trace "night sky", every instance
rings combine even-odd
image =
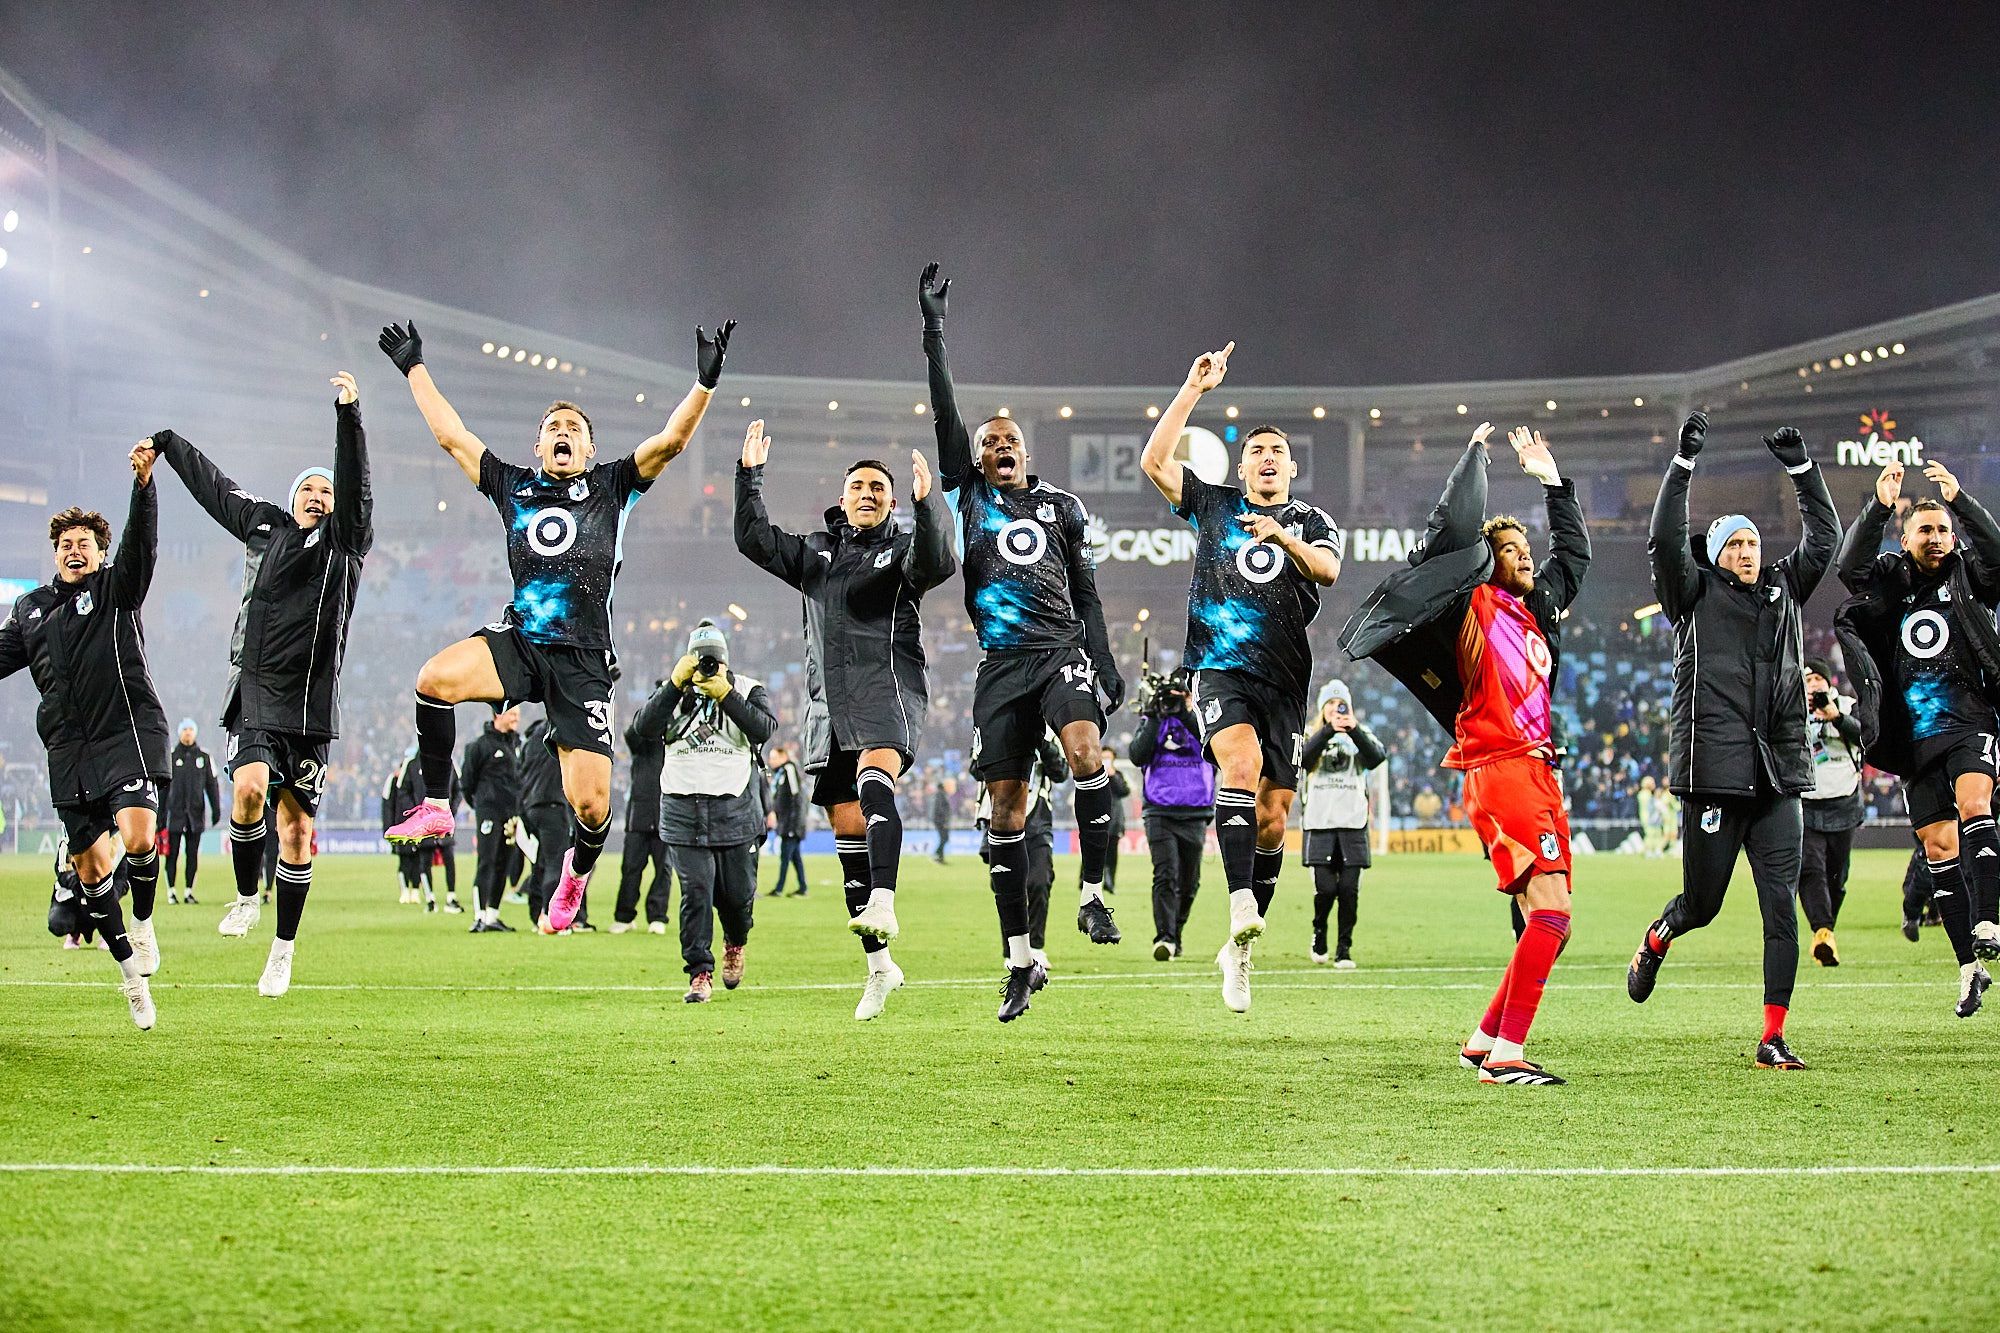
[[[933,257],[953,275],[953,354],[962,377],[999,382],[1173,384],[1197,351],[1236,338],[1232,378],[1247,383],[1367,383],[1685,369],[2000,289],[2000,6],[1614,5],[1106,6],[1036,5],[76,4],[0,3],[0,60],[58,110],[333,272],[684,364],[696,320],[740,319],[733,370],[920,379],[915,275]]]

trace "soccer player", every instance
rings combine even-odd
[[[201,837],[207,827],[220,819],[219,788],[211,755],[197,744],[197,725],[192,717],[182,719],[176,745],[170,756],[170,779],[167,791],[164,838],[165,864],[169,904],[180,900],[175,892],[177,863],[185,855],[187,903],[193,906]]]
[[[1712,922],[1725,896],[1740,851],[1750,862],[1763,924],[1764,1020],[1754,1062],[1759,1069],[1796,1070],[1805,1067],[1789,1048],[1784,1034],[1798,963],[1796,898],[1803,836],[1802,795],[1813,788],[1801,622],[1802,608],[1832,561],[1841,528],[1826,483],[1796,428],[1782,427],[1763,441],[1793,481],[1803,531],[1799,548],[1767,567],[1763,562],[1760,533],[1751,519],[1736,513],[1715,519],[1699,554],[1689,541],[1688,490],[1709,423],[1699,411],[1686,420],[1653,512],[1648,540],[1655,592],[1676,633],[1676,649],[1668,785],[1683,801],[1683,891],[1668,903],[1642,939],[1628,970],[1628,994],[1637,1003],[1649,998],[1672,939]]]
[[[1027,1010],[1029,994],[1041,985],[1029,944],[1026,847],[1021,837],[1029,805],[1027,777],[1045,729],[1058,735],[1072,773],[1080,855],[1078,929],[1099,945],[1121,939],[1102,891],[1115,800],[1100,753],[1106,713],[1120,707],[1126,690],[1111,654],[1086,533],[1087,515],[1079,498],[1031,475],[1025,437],[1018,423],[1003,415],[986,419],[971,436],[957,408],[943,335],[950,283],[932,263],[921,275],[919,293],[941,483],[954,502],[961,534],[965,603],[982,651],[973,694],[972,775],[988,787],[992,802],[989,878],[1008,949],[1009,974],[999,1020],[1007,1023]]]
[[[1481,1083],[1532,1086],[1560,1085],[1565,1081],[1523,1055],[1550,970],[1570,938],[1571,856],[1568,822],[1557,777],[1551,690],[1559,662],[1561,620],[1581,588],[1592,554],[1573,480],[1564,480],[1541,433],[1518,427],[1508,436],[1522,470],[1543,485],[1551,553],[1537,569],[1524,523],[1510,516],[1485,517],[1490,423],[1481,423],[1449,477],[1410,568],[1394,573],[1377,588],[1343,630],[1340,646],[1353,658],[1371,657],[1398,678],[1454,737],[1442,764],[1463,771],[1465,809],[1489,856],[1499,887],[1527,914],[1510,962],[1486,1012],[1461,1051],[1461,1063],[1480,1070]]]
[[[1903,519],[1899,551],[1877,554],[1901,493],[1904,467],[1891,463],[1878,477],[1874,497],[1845,536],[1839,556],[1838,575],[1851,593],[1835,619],[1850,678],[1859,683],[1862,746],[1869,764],[1901,777],[1910,820],[1928,862],[1933,898],[1961,969],[1959,1016],[1976,1013],[1988,981],[1980,961],[2000,958],[2000,927],[1995,924],[1996,898],[2000,898],[2000,847],[1992,807],[2000,729],[2000,638],[1992,614],[2000,598],[2000,525],[1934,457],[1923,468],[1942,499],[1918,499]]]
[[[156,1013],[146,978],[158,969],[159,956],[152,919],[159,871],[155,839],[160,786],[167,778],[168,723],[147,671],[140,610],[150,585],[157,554],[157,489],[152,485],[153,451],[142,443],[129,454],[134,477],[127,523],[115,560],[107,560],[112,531],[102,515],[73,507],[54,515],[49,528],[56,572],[52,581],[19,597],[0,631],[0,679],[26,668],[41,695],[36,727],[47,754],[51,799],[63,824],[87,919],[118,964],[131,1017],[142,1031],[154,1027]],[[113,881],[121,843],[132,909],[129,928]]]
[[[454,704],[544,702],[573,824],[558,883],[539,926],[547,934],[571,927],[608,834],[614,736],[610,697],[616,669],[610,626],[613,586],[621,562],[623,531],[631,509],[691,439],[717,386],[734,320],[710,336],[697,327],[697,380],[660,431],[623,458],[593,466],[597,446],[590,418],[576,404],[557,400],[543,415],[535,451],[538,470],[502,462],[464,423],[431,378],[415,324],[385,326],[378,343],[406,378],[425,420],[439,443],[498,510],[506,535],[514,593],[502,619],[433,656],[419,672],[416,711],[424,800],[385,835],[397,843],[451,835],[452,821],[447,805],[455,740]]]
[[[475,830],[475,920],[468,933],[507,933],[513,929],[500,921],[499,912],[514,827],[521,808],[519,707],[498,709],[485,729],[463,751],[459,772],[464,798],[471,811]]]
[[[854,1017],[865,1022],[879,1015],[904,977],[887,950],[898,931],[894,905],[904,828],[896,803],[896,781],[916,757],[929,696],[920,614],[922,595],[947,580],[956,567],[946,523],[927,462],[912,451],[915,531],[900,532],[892,520],[895,485],[884,463],[866,458],[849,466],[837,507],[826,510],[826,530],[800,536],[771,522],[760,490],[770,444],[759,419],[748,426],[736,478],[734,536],[739,552],[802,593],[808,694],[803,747],[806,770],[814,775],[813,803],[828,811],[843,875],[851,931],[860,936],[869,971]]]
[[[1308,776],[1302,821],[1302,862],[1314,876],[1313,930],[1310,954],[1313,963],[1331,962],[1341,971],[1355,968],[1351,954],[1361,872],[1372,864],[1366,774],[1387,761],[1386,749],[1370,728],[1361,724],[1353,709],[1351,692],[1343,680],[1330,680],[1320,691],[1318,723],[1305,739],[1301,762]],[[1328,953],[1328,918],[1337,906],[1334,948]]]
[[[230,734],[226,766],[233,785],[229,838],[238,896],[217,927],[221,935],[242,938],[258,923],[260,874],[266,859],[266,803],[277,793],[277,919],[273,942],[257,990],[265,997],[281,997],[289,988],[297,931],[312,879],[314,822],[322,796],[331,741],[340,735],[338,680],[362,565],[373,543],[372,506],[365,437],[354,376],[344,370],[335,376],[335,468],[308,467],[294,480],[284,508],[250,495],[188,441],[169,429],[156,432],[149,442],[211,518],[246,546],[243,594],[231,643],[231,671],[220,721]]]
[[[1244,436],[1236,474],[1244,486],[1212,485],[1173,457],[1196,402],[1223,382],[1233,342],[1194,361],[1184,384],[1159,419],[1141,457],[1142,468],[1178,514],[1197,530],[1183,664],[1197,672],[1195,702],[1206,752],[1219,769],[1215,827],[1230,898],[1230,933],[1218,955],[1224,1004],[1239,1013],[1249,1010],[1251,954],[1282,869],[1284,829],[1297,787],[1311,670],[1308,628],[1320,608],[1320,587],[1332,585],[1339,576],[1344,537],[1327,513],[1290,495],[1297,469],[1284,431],[1257,426]]]

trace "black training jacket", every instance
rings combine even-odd
[[[664,740],[640,730],[636,719],[625,729],[624,738],[631,755],[630,788],[625,814],[625,829],[656,834],[660,826],[661,776],[665,752]]]
[[[134,482],[127,521],[114,559],[73,584],[57,579],[20,597],[0,632],[0,679],[26,667],[41,694],[36,726],[48,756],[50,793],[55,806],[89,803],[117,788],[148,779],[166,781],[169,726],[148,674],[140,610],[150,584],[157,555],[157,489]]]
[[[200,832],[221,819],[217,773],[211,755],[197,745],[183,745],[176,743],[169,757],[169,782],[160,816],[161,827]]]
[[[804,768],[816,772],[825,766],[836,745],[854,751],[889,746],[913,756],[919,747],[928,698],[920,609],[922,596],[948,579],[957,568],[938,487],[915,505],[915,530],[900,532],[891,519],[863,532],[848,524],[838,506],[825,511],[826,529],[801,536],[780,529],[769,520],[761,492],[762,469],[738,466],[736,481],[735,540],[741,553],[803,593],[808,700],[804,729]]]
[[[796,762],[789,760],[772,771],[773,809],[776,820],[776,830],[781,837],[803,838],[807,831],[806,799],[801,771]]]
[[[1814,780],[1803,665],[1802,608],[1831,564],[1840,534],[1839,520],[1820,469],[1810,462],[1791,474],[1803,526],[1797,549],[1762,568],[1756,584],[1747,585],[1713,565],[1691,540],[1687,510],[1692,462],[1677,455],[1670,464],[1652,515],[1648,546],[1655,593],[1676,634],[1668,787],[1676,796],[1727,797],[1773,792],[1787,797],[1811,791]]]
[[[288,496],[284,505],[262,500],[240,488],[197,449],[173,431],[156,432],[152,442],[205,511],[246,546],[243,595],[230,647],[231,670],[220,720],[232,733],[252,727],[319,740],[339,735],[338,679],[363,561],[373,542],[372,504],[364,433],[358,403],[336,404],[335,507],[329,518],[308,529],[292,517]]]
[[[524,730],[519,751],[519,769],[521,789],[521,810],[526,810],[539,805],[566,804],[559,759],[553,745],[546,719],[537,719]]]
[[[461,752],[459,780],[466,801],[477,816],[504,819],[515,817],[521,808],[521,782],[519,768],[520,735],[518,731],[503,733],[488,724]]]

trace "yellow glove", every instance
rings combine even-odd
[[[670,679],[677,688],[685,689],[698,664],[698,660],[695,654],[690,653],[684,655],[676,664],[671,673]]]
[[[728,668],[724,667],[712,676],[694,677],[694,685],[697,690],[712,699],[720,701],[732,691],[732,681]]]

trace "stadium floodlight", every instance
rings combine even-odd
[[[561,372],[566,374],[571,372],[574,364],[566,360],[561,362],[559,368]]]
[[[543,359],[541,354],[535,353],[529,358],[529,364],[533,367],[539,368]]]
[[[642,392],[635,395],[635,403],[641,404],[645,403],[646,395]]]
[[[1842,359],[1845,365],[1851,367],[1857,364],[1855,353],[1845,353]]]
[[[203,287],[198,290],[198,298],[203,299],[209,298],[210,293],[210,288]]]
[[[1141,607],[1137,614],[1137,618],[1140,623],[1144,623],[1150,619],[1150,609]]]
[[[1145,411],[1145,416],[1149,419],[1156,419],[1160,414],[1160,408],[1156,405],[1148,405]]]
[[[1557,402],[1553,399],[1545,400],[1545,410],[1552,412],[1557,411]]]
[[[730,615],[739,622],[747,621],[749,612],[739,604],[732,602],[725,608]]]
[[[1636,407],[1645,407],[1645,401],[1644,396],[1635,396],[1632,404]]]
[[[18,229],[20,218],[18,210],[9,208],[4,215],[0,215],[0,232],[11,234]]]
[[[1468,407],[1465,403],[1456,404],[1456,412],[1460,415],[1466,415],[1468,412]]]
[[[1232,404],[1225,407],[1225,417],[1231,420],[1236,419],[1239,415],[1239,408]]]
[[[496,356],[502,359],[509,357],[512,349],[508,346],[503,344],[499,346],[495,352]]]
[[[1064,419],[1068,419],[1072,417],[1073,413],[1073,409],[1066,404],[1059,407],[1058,415]]]
[[[1885,346],[1878,346],[1875,350],[1875,356],[1886,359],[1890,354],[1889,349]]]
[[[524,362],[528,354],[524,349],[516,349],[512,359],[516,363]]]
[[[1861,361],[1865,363],[1872,362],[1874,358],[1873,353],[1864,347],[1859,354]]]
[[[1316,405],[1312,410],[1312,414],[1315,419],[1324,419],[1326,415],[1326,408],[1322,405]]]
[[[751,399],[748,395],[741,397],[738,406],[746,408],[751,405]],[[564,368],[567,369],[567,363]]]
[[[828,400],[827,409],[830,413],[838,411],[839,407],[838,399]]]
[[[1010,408],[1003,406],[996,411],[996,416],[1002,418],[1009,418],[1011,414]]]
[[[1382,416],[1381,408],[1370,408],[1368,414],[1371,420],[1380,420]]]
[[[1894,355],[1903,355],[1905,351],[1905,344],[1901,342],[1892,344],[1891,350]]]
[[[925,410],[925,404],[920,402],[913,405],[913,413],[920,416]]]
[[[490,341],[482,343],[482,354],[493,354],[495,350],[495,344]]]

